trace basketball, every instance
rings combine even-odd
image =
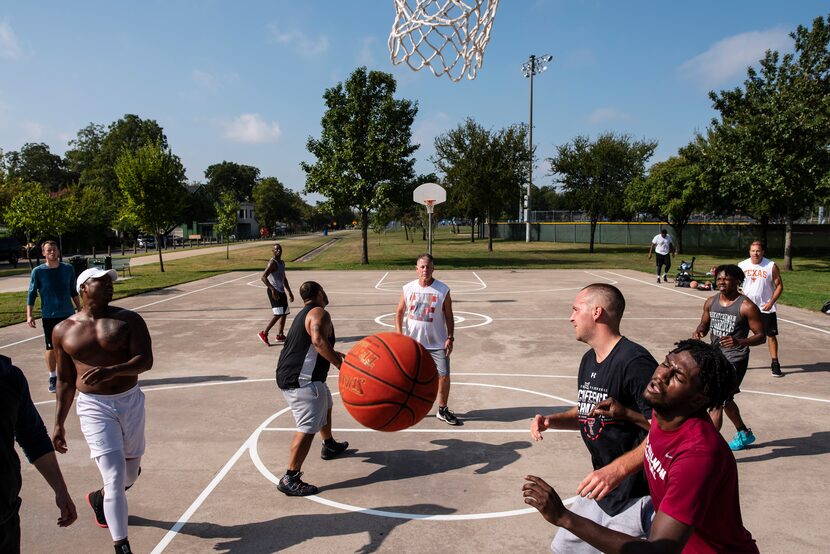
[[[386,332],[369,336],[360,341],[346,354],[339,373],[339,388],[344,406],[353,418],[366,427],[380,431],[398,431],[415,425],[429,412],[436,398],[438,389],[438,375],[434,361],[425,348],[413,339],[398,333]]]
[[[693,279],[690,283],[690,288],[695,289],[699,288],[698,287],[698,282],[694,280]]]

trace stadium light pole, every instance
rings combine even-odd
[[[530,203],[531,192],[533,176],[533,77],[538,74],[546,70],[549,62],[553,59],[551,55],[538,56],[531,54],[527,62],[522,65],[522,71],[524,76],[530,79],[530,103],[529,126],[529,150],[530,154],[527,193],[525,204],[526,242],[531,242]]]

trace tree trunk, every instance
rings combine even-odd
[[[410,241],[409,240],[408,226],[405,224],[403,224],[403,226],[405,233],[405,237],[406,241]]]
[[[228,235],[226,238],[226,260],[229,260],[229,250],[230,238]]]
[[[676,232],[677,236],[678,243],[676,251],[677,254],[683,254],[683,232],[686,224],[682,224],[675,222],[672,226]]]
[[[597,220],[592,218],[590,222],[590,240],[589,253],[594,253],[594,244],[595,232],[597,225]]]
[[[368,216],[368,210],[362,210],[361,213],[362,241],[361,264],[367,265],[369,264],[368,251],[368,229],[369,225]]]
[[[487,218],[487,222],[486,222],[488,230],[488,249],[487,247],[488,252],[493,252],[493,243],[494,225],[493,220],[491,216],[491,212],[488,212]]]
[[[156,238],[156,246],[159,258],[160,270],[162,272],[164,272],[163,259],[161,247],[160,242],[160,236],[157,232],[155,236]]]
[[[787,271],[793,271],[792,258],[792,244],[793,224],[793,220],[791,216],[787,214],[785,221],[784,257],[784,269]]]
[[[475,225],[471,223],[470,230],[470,242],[473,243],[475,242]]]

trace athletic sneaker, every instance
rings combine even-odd
[[[286,340],[286,336],[284,334],[280,333],[281,334],[278,334],[276,338],[277,342],[283,342]]]
[[[661,280],[659,276],[658,276],[656,281],[658,284],[661,283]]]
[[[746,447],[755,442],[756,438],[750,428],[745,431],[738,431],[733,439],[729,444],[730,449],[734,451],[744,450]]]
[[[132,554],[132,551],[130,547],[129,541],[125,542],[114,546],[116,554]]]
[[[87,494],[86,498],[95,515],[96,525],[102,528],[108,528],[103,506],[104,496],[101,490],[96,490]]]
[[[56,384],[57,378],[55,377],[49,377],[48,391],[51,393],[56,393]]]
[[[664,273],[663,276],[663,281],[666,282],[667,282],[667,274]]]
[[[781,371],[781,367],[779,361],[774,359],[771,363],[771,371],[773,376],[776,377],[783,377],[783,372]]]
[[[439,407],[438,413],[435,415],[438,419],[447,423],[454,426],[460,425],[460,422],[456,415],[446,407]]]
[[[317,487],[306,483],[301,480],[302,472],[300,472],[293,476],[286,474],[280,479],[277,486],[280,491],[289,496],[305,496],[317,494],[318,490]]]
[[[263,330],[258,333],[258,337],[265,345],[270,346],[267,335]]]
[[[325,443],[322,445],[321,454],[321,458],[324,460],[329,460],[334,458],[345,452],[349,445],[348,440],[343,442],[335,442],[335,445],[332,447],[327,446]]]

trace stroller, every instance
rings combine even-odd
[[[681,261],[680,263],[677,274],[675,278],[675,286],[680,287],[690,287],[690,283],[695,280],[693,275],[694,271],[694,264],[696,257],[692,257],[691,262]]]

